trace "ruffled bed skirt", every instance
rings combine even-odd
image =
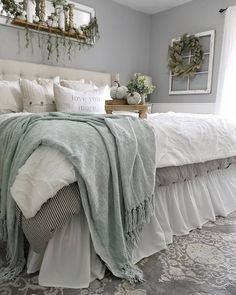
[[[224,167],[220,167],[205,171],[196,175],[196,166],[184,173],[182,168],[180,173],[174,172],[174,175],[181,175],[177,182],[174,176],[172,182],[164,185],[160,185],[160,175],[157,176],[157,180],[155,194],[155,213],[150,222],[143,230],[138,246],[133,252],[132,258],[134,263],[157,252],[166,248],[173,240],[173,235],[185,235],[195,228],[201,228],[207,221],[214,221],[216,216],[221,216],[225,217],[230,213],[236,211],[236,164],[234,160],[232,163],[225,163]],[[30,250],[27,266],[28,273],[32,273],[39,270],[39,284],[45,286],[57,286],[68,288],[86,288],[95,278],[102,279],[105,272],[105,267],[95,253],[91,240],[87,223],[83,211],[80,214],[73,217],[62,229],[58,230],[55,235],[49,242],[45,250],[41,253],[37,254]],[[162,170],[161,174],[167,173],[167,170]],[[187,177],[185,173],[192,177]]]

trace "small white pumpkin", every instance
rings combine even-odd
[[[128,88],[125,86],[121,86],[119,82],[117,81],[115,81],[116,85],[111,88],[110,94],[113,99],[126,99],[128,94]]]
[[[127,100],[128,104],[131,105],[136,105],[140,103],[141,101],[141,95],[139,93],[135,92],[131,95],[132,94],[128,95]]]
[[[48,18],[46,22],[48,26],[48,27],[52,27],[53,20],[50,18]]]
[[[38,16],[34,15],[33,18],[33,22],[35,23],[39,23],[40,20]]]

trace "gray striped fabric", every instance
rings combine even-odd
[[[80,213],[81,205],[80,198],[78,198],[79,190],[77,182],[70,185],[61,189],[54,197],[44,204],[36,216],[30,219],[26,219],[22,214],[19,208],[17,206],[17,216],[19,224],[22,228],[33,250],[38,253],[44,249],[49,239],[53,237],[54,233],[57,229],[62,228],[72,215]],[[197,177],[202,176],[217,170],[222,170],[226,169],[236,162],[236,157],[231,157],[233,158],[222,159],[196,164],[174,167],[169,167],[157,169],[156,184],[158,186],[167,186],[174,183],[178,183],[193,179]]]
[[[204,176],[218,170],[224,170],[230,167],[232,163],[233,164],[236,163],[236,157],[230,157],[232,158],[220,159],[206,162],[174,167],[166,167],[157,169],[156,178],[156,185],[159,186],[169,186],[169,185],[183,182],[188,181],[194,179],[198,177]]]
[[[18,223],[23,230],[26,237],[30,245],[35,252],[38,253],[43,250],[49,240],[53,237],[54,233],[57,229],[62,228],[65,224],[74,214],[78,214],[80,212],[81,206],[80,198],[77,196],[80,194],[77,182],[63,188],[52,198],[42,206],[40,210],[33,218],[27,219],[23,216],[18,206],[16,211]]]

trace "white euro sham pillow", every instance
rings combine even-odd
[[[20,81],[6,81],[2,80],[1,82],[0,80],[0,111],[1,113],[14,112],[22,112],[23,108],[22,96],[20,87],[19,82]]]
[[[60,82],[61,86],[65,87],[78,91],[88,91],[93,90],[98,88],[97,86],[90,81],[89,83],[85,83],[85,80],[63,80]]]
[[[61,112],[76,113],[88,113],[105,114],[105,100],[110,99],[110,90],[109,86],[107,86],[92,90],[88,91],[78,91],[61,86],[57,84],[54,84],[54,92],[57,111]]]
[[[55,112],[56,110],[54,95],[54,89],[53,87],[54,83],[59,83],[59,77],[57,77],[53,79],[45,79],[39,78],[35,80],[20,79],[20,85],[22,93],[23,101],[23,111],[26,112],[34,113],[49,112]]]

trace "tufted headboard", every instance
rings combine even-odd
[[[111,74],[90,71],[86,71],[77,69],[61,67],[29,63],[10,60],[4,60],[0,59],[0,80],[17,80],[20,78],[34,79],[39,77],[44,78],[52,78],[58,76],[62,79],[71,80],[75,80],[84,79],[88,82],[90,81],[94,82],[98,86],[103,86],[107,85],[111,86],[113,80]]]

